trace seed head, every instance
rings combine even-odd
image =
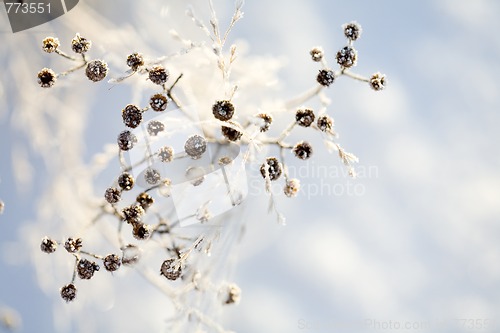
[[[225,300],[224,304],[230,305],[228,304],[238,304],[241,298],[241,289],[235,284],[231,284],[227,286],[227,295]]]
[[[152,136],[157,136],[160,132],[164,131],[165,126],[164,125],[162,122],[156,120],[152,120],[148,123],[147,130],[149,135]]]
[[[169,76],[169,72],[162,66],[156,66],[149,70],[149,79],[154,83],[158,85],[162,85],[163,84],[167,81]]]
[[[152,230],[151,226],[143,223],[137,223],[133,224],[133,237],[138,240],[144,240],[148,239],[151,235]]]
[[[226,121],[231,119],[233,117],[235,108],[233,104],[229,101],[225,100],[220,100],[222,101],[217,101],[212,107],[213,114],[215,118],[222,121]]]
[[[112,187],[108,188],[107,188],[105,192],[104,197],[108,203],[113,204],[114,204],[120,201],[121,197],[121,192],[119,189]]]
[[[99,271],[100,267],[94,262],[92,262],[86,259],[80,259],[77,264],[77,270],[78,276],[82,279],[91,279],[96,271]]]
[[[311,157],[313,151],[312,146],[308,143],[303,141],[296,144],[293,149],[293,152],[297,158],[304,160],[305,160]]]
[[[124,220],[128,223],[134,224],[135,223],[140,223],[143,216],[145,212],[141,205],[135,204],[133,204],[122,209],[123,217],[124,215]]]
[[[82,54],[86,53],[90,48],[91,46],[91,41],[83,37],[82,37],[78,32],[72,40],[71,45],[72,49],[75,53]]]
[[[156,94],[150,97],[150,105],[153,110],[159,112],[165,111],[167,107],[168,101],[167,97],[162,94]]]
[[[77,290],[76,286],[73,284],[71,283],[64,286],[60,289],[60,294],[63,300],[67,302],[73,301],[76,298]]]
[[[341,66],[345,68],[349,68],[356,65],[357,57],[357,52],[353,47],[349,46],[345,46],[345,47],[338,51],[336,57],[337,63]]]
[[[319,72],[316,79],[318,83],[319,83],[323,86],[329,87],[327,86],[329,86],[333,83],[335,79],[335,75],[333,71],[328,69],[323,69],[319,71]]]
[[[56,251],[57,247],[57,242],[47,237],[44,237],[42,240],[40,247],[42,252],[48,253],[52,253]]]
[[[299,126],[305,127],[309,127],[314,121],[315,120],[315,116],[313,110],[309,109],[298,109],[296,113],[296,121]]]
[[[133,176],[128,173],[124,172],[126,173],[122,173],[118,178],[118,184],[122,190],[128,191],[132,189],[133,187],[135,182]]]
[[[137,53],[133,53],[128,56],[126,62],[129,67],[134,71],[137,71],[139,67],[143,66],[144,64],[144,60],[142,54],[135,52]]]
[[[48,88],[52,87],[55,83],[57,79],[57,76],[55,72],[51,69],[47,68],[43,68],[38,74],[38,82],[40,86],[44,88]]]
[[[374,74],[373,74],[370,79],[370,87],[376,91],[380,91],[385,89],[386,85],[386,79],[385,75],[378,72]]]
[[[43,51],[48,53],[52,53],[56,51],[60,44],[58,39],[53,37],[46,37],[42,42],[42,49]]]
[[[141,207],[145,210],[154,204],[154,199],[148,193],[144,192],[142,192],[137,196],[136,201]]]
[[[235,141],[239,140],[242,136],[243,134],[242,132],[231,127],[226,126],[222,126],[221,129],[222,133],[226,139],[227,138],[230,141]],[[231,124],[235,126],[240,127],[240,126],[233,122],[230,122]]]
[[[295,179],[289,179],[286,183],[284,189],[284,194],[288,197],[295,197],[298,193],[300,189],[300,182],[299,180],[294,178]]]
[[[272,123],[273,119],[271,115],[263,113],[261,113],[257,115],[257,117],[262,119],[263,123],[260,127],[260,132],[266,132],[269,130],[270,126]]]
[[[360,36],[362,32],[361,26],[356,22],[353,21],[342,26],[344,33],[344,34],[350,41],[354,41],[358,39]]]
[[[122,111],[122,118],[125,125],[131,128],[135,128],[139,126],[142,121],[143,117],[142,116],[142,112],[137,106],[130,104],[128,104]]]
[[[115,254],[109,254],[104,258],[103,263],[104,266],[107,271],[113,272],[119,269],[121,265],[121,261],[119,257]]]
[[[64,246],[67,252],[72,253],[74,253],[79,252],[82,246],[82,239],[80,238],[75,239],[73,238],[68,238],[65,243]]]
[[[167,259],[162,263],[160,271],[161,275],[165,276],[167,279],[171,280],[175,280],[181,276],[182,272],[181,268],[179,265],[178,269],[175,269],[176,264],[176,260],[174,259]]]
[[[329,132],[332,130],[334,122],[332,118],[330,116],[326,115],[321,115],[323,116],[318,117],[317,124],[318,128],[322,131],[325,132]]]
[[[168,146],[163,146],[165,147],[161,147],[158,151],[158,156],[160,160],[161,161],[166,163],[172,161],[174,156],[174,152],[173,148]]]
[[[313,47],[315,48],[311,49],[310,53],[312,60],[316,62],[320,62],[323,58],[324,54],[323,49],[320,47]]]
[[[145,172],[144,174],[144,178],[147,183],[151,185],[155,185],[158,184],[161,179],[161,176],[158,170],[152,168],[148,168]]]
[[[85,72],[88,79],[94,82],[97,82],[103,80],[106,76],[108,72],[108,68],[107,63],[101,60],[91,60],[87,65],[86,71]]]
[[[207,143],[205,138],[199,135],[194,135],[190,137],[189,137],[185,143],[184,148],[185,152],[191,157],[194,159],[196,159],[200,158],[207,148]]]
[[[131,132],[129,130],[125,130],[120,133],[117,138],[117,143],[120,149],[124,151],[127,151],[133,148],[135,143],[137,142],[137,137]]]
[[[282,173],[282,167],[277,158],[273,157],[268,157],[265,163],[261,165],[260,170],[261,174],[263,178],[266,178],[266,165],[267,163],[267,171],[269,175],[269,179],[272,181],[279,179]]]

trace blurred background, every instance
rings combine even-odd
[[[387,331],[397,323],[411,332],[495,332],[500,325],[500,246],[498,241],[500,234],[500,113],[500,40],[495,36],[500,30],[500,4],[492,0],[460,1],[275,1],[251,0],[244,5],[244,17],[231,33],[230,42],[242,43],[246,49],[241,57],[269,66],[280,80],[263,98],[290,98],[311,87],[319,66],[310,59],[309,49],[320,44],[333,67],[335,53],[346,44],[340,25],[355,20],[364,28],[360,39],[354,44],[358,52],[358,65],[352,71],[367,76],[379,71],[388,75],[388,89],[376,93],[365,84],[342,77],[325,91],[332,103],[327,112],[334,118],[340,144],[360,158],[358,179],[349,179],[336,154],[328,154],[318,140],[314,158],[306,165],[291,160],[291,169],[302,181],[302,191],[296,199],[278,198],[278,207],[287,218],[287,226],[277,225],[275,216],[267,213],[267,198],[251,191],[245,211],[246,234],[234,250],[240,256],[232,278],[243,289],[241,304],[225,311],[224,326],[237,332],[334,332]],[[122,125],[113,110],[120,110],[124,99],[135,98],[131,87],[79,84],[77,79],[65,79],[52,89],[39,89],[35,74],[43,67],[53,66],[60,72],[67,64],[40,51],[41,39],[51,34],[68,43],[77,31],[94,41],[93,56],[109,59],[111,68],[124,71],[118,64],[129,51],[139,50],[154,57],[179,49],[166,36],[171,27],[195,41],[206,38],[184,14],[186,1],[86,1],[53,22],[12,35],[4,9],[0,9],[1,66],[0,87],[0,200],[5,201],[5,211],[0,217],[0,308],[7,307],[20,316],[19,332],[130,331],[165,332],[165,300],[131,273],[86,285],[79,304],[63,304],[56,287],[71,277],[55,274],[62,271],[39,253],[39,240],[47,234],[61,234],[67,225],[85,218],[85,210],[66,200],[74,194],[66,185],[75,170],[85,168],[106,143],[113,143]],[[222,27],[229,23],[234,7],[230,1],[214,1]],[[207,23],[210,13],[206,2],[196,0],[191,5]],[[89,186],[88,192],[98,195],[104,186],[96,179],[95,190]],[[73,213],[75,221],[66,220]]]

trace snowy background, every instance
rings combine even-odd
[[[375,93],[362,83],[342,78],[326,91],[333,103],[327,112],[334,117],[341,144],[360,158],[360,178],[354,181],[342,174],[343,169],[336,156],[318,152],[309,165],[310,176],[302,179],[303,190],[297,199],[278,201],[287,218],[287,227],[279,226],[267,212],[266,198],[251,196],[245,216],[248,231],[237,250],[241,256],[233,278],[243,290],[242,303],[226,312],[225,326],[238,332],[330,332],[361,331],[348,325],[378,321],[382,328],[390,322],[413,323],[444,321],[444,328],[427,330],[433,332],[469,332],[456,319],[478,319],[474,331],[493,332],[493,328],[478,328],[485,318],[493,322],[500,311],[500,149],[500,98],[500,51],[499,26],[500,4],[492,0],[458,1],[276,1],[248,0],[243,10],[246,14],[233,31],[231,41],[246,40],[248,54],[281,60],[279,96],[291,97],[310,87],[318,67],[308,57],[310,48],[321,44],[331,65],[337,50],[345,44],[340,25],[355,20],[363,26],[363,35],[355,44],[360,56],[355,72],[368,75],[381,70],[389,79],[387,90]],[[69,41],[77,30],[94,41],[96,56],[109,57],[116,51],[121,57],[137,48],[156,57],[167,49],[174,49],[165,36],[171,25],[185,29],[186,35],[203,37],[184,16],[185,1],[112,2],[84,1],[69,13],[51,23],[15,35],[10,32],[5,11],[0,10],[1,65],[0,88],[0,197],[7,205],[0,219],[0,305],[15,309],[22,318],[21,332],[76,331],[76,321],[92,322],[97,331],[161,331],[166,315],[161,304],[169,302],[154,295],[154,289],[132,284],[133,278],[115,277],[125,294],[115,295],[116,301],[90,306],[79,312],[79,305],[66,305],[60,300],[57,289],[49,288],[52,271],[43,272],[33,262],[39,254],[39,239],[57,229],[61,221],[41,225],[35,221],[49,201],[40,202],[52,185],[46,181],[52,163],[63,160],[71,165],[85,162],[107,142],[113,142],[122,125],[104,110],[121,107],[112,100],[127,98],[127,88],[86,87],[76,93],[69,83],[56,92],[41,92],[35,81],[36,72],[54,60],[39,49],[41,38],[55,34],[62,41]],[[215,1],[221,22],[229,22],[234,5],[228,1]],[[204,1],[192,1],[197,13],[207,19],[208,7]],[[313,173],[325,167],[339,176],[322,179]],[[75,140],[79,147],[59,147],[59,142]],[[40,111],[50,93],[52,111]],[[59,317],[72,318],[70,325]],[[83,106],[79,93],[87,97]],[[130,317],[136,310],[139,318]],[[67,125],[71,133],[62,131]]]

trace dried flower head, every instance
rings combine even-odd
[[[226,126],[222,126],[221,129],[221,131],[224,137],[228,139],[230,141],[235,141],[239,140],[242,136],[243,134],[242,132],[231,127]],[[231,122],[230,123],[230,124],[236,127],[240,128],[240,127],[237,123]]]
[[[261,113],[257,115],[257,117],[262,119],[263,122],[261,126],[260,127],[260,132],[266,132],[269,130],[270,126],[272,123],[273,119],[271,115],[265,113]]]
[[[96,271],[99,271],[100,267],[94,262],[92,262],[86,259],[80,259],[77,264],[77,270],[78,276],[82,279],[91,279]]]
[[[47,237],[44,237],[42,240],[40,247],[42,252],[48,253],[52,253],[56,251],[57,247],[57,242]]]
[[[140,248],[135,245],[131,244],[128,244],[122,248],[122,260],[121,260],[124,265],[133,265],[137,263],[140,259],[141,255],[141,251]]]
[[[173,148],[168,146],[164,146],[159,149],[157,154],[160,160],[161,161],[166,163],[172,161],[174,156],[174,152]]]
[[[150,105],[153,110],[159,112],[165,111],[167,107],[168,103],[168,101],[167,97],[162,94],[154,94],[150,99]]]
[[[295,118],[298,125],[304,127],[308,127],[314,122],[315,118],[315,116],[313,110],[309,109],[300,109],[298,110],[297,110]]]
[[[58,39],[53,37],[46,37],[42,42],[42,47],[43,51],[48,53],[52,53],[56,51],[60,44]]]
[[[149,79],[154,83],[158,85],[160,85],[165,84],[169,77],[169,72],[162,66],[156,66],[149,70]]]
[[[133,187],[135,182],[133,176],[128,173],[124,172],[118,178],[118,184],[121,189],[127,191],[131,190]]]
[[[230,101],[226,100],[220,100],[215,103],[212,107],[212,111],[215,118],[222,121],[226,121],[231,119],[233,117],[235,109],[233,104]]]
[[[127,130],[125,130],[120,133],[117,138],[117,143],[120,149],[124,151],[127,151],[133,148],[135,143],[137,142],[137,138],[131,131]]]
[[[293,152],[297,158],[304,160],[305,160],[311,157],[313,151],[312,146],[308,143],[303,141],[296,144],[293,149]]]
[[[333,83],[335,79],[335,75],[333,71],[328,69],[322,69],[321,71],[320,69],[316,79],[318,83],[319,83],[323,86],[329,87],[327,86],[329,86]]]
[[[279,163],[278,159],[274,157],[268,157],[265,163],[261,165],[260,170],[262,177],[266,178],[266,164],[267,166],[267,172],[271,181],[278,180],[282,173],[282,167],[281,163]]]
[[[237,304],[240,302],[241,296],[241,289],[235,284],[231,284],[227,286],[226,292],[226,296],[224,302],[224,304]]]
[[[121,265],[121,261],[119,256],[115,254],[109,254],[104,258],[103,263],[104,266],[107,271],[113,272],[119,269]]]
[[[37,75],[38,79],[38,83],[41,87],[45,88],[49,88],[53,86],[57,80],[57,76],[55,72],[51,69],[47,68],[43,68]]]
[[[107,63],[101,60],[91,60],[87,65],[86,70],[85,72],[88,79],[94,82],[97,82],[103,80],[106,76],[108,72],[108,68]]]
[[[188,138],[186,142],[185,141],[184,149],[187,154],[194,159],[197,159],[201,157],[205,152],[207,148],[207,142],[205,138],[199,135],[192,135],[192,136]]]
[[[318,117],[317,124],[318,128],[322,131],[325,132],[329,132],[332,130],[334,122],[332,118],[330,116],[326,115],[321,115],[323,116]]]
[[[145,210],[154,204],[154,200],[152,196],[145,192],[142,192],[137,196],[136,201],[141,207]]]
[[[316,62],[320,62],[323,58],[324,54],[323,49],[320,47],[313,47],[315,48],[311,49],[310,53],[312,60]]]
[[[130,224],[139,223],[140,223],[145,212],[141,205],[135,204],[133,204],[122,209],[122,213],[125,221]]]
[[[176,260],[174,259],[167,259],[162,263],[160,271],[161,275],[165,276],[167,279],[171,280],[175,280],[181,276],[182,272],[181,268],[179,265],[178,269],[175,269],[176,264]]]
[[[159,171],[153,168],[149,168],[145,171],[144,176],[144,178],[147,183],[151,185],[155,185],[159,183],[161,179],[161,175],[160,175]]]
[[[147,128],[148,134],[151,136],[157,136],[160,132],[164,131],[165,127],[163,123],[157,120],[152,120],[148,123]]]
[[[300,182],[298,179],[295,178],[287,180],[284,189],[284,194],[288,197],[295,197],[298,193],[300,189]]]
[[[64,286],[60,289],[60,294],[62,299],[67,302],[73,301],[76,298],[77,290],[76,286],[73,284],[71,283]]]
[[[349,46],[345,46],[345,47],[338,51],[336,57],[337,63],[341,66],[345,68],[349,68],[356,65],[357,59],[357,52],[353,47]]]
[[[138,127],[142,121],[143,117],[142,116],[142,111],[136,106],[132,104],[128,104],[122,111],[122,118],[124,123],[127,127],[134,128]]]
[[[385,75],[378,72],[371,76],[369,83],[371,88],[375,90],[376,91],[380,91],[386,88],[386,79]]]
[[[91,45],[91,41],[83,37],[82,37],[78,32],[72,40],[71,45],[72,50],[76,53],[81,54],[87,53],[86,52],[90,49]]]
[[[79,252],[82,246],[82,240],[81,238],[77,238],[75,239],[70,237],[70,238],[67,239],[64,245],[65,248],[67,252],[72,253],[74,253]]]
[[[148,239],[151,235],[152,230],[151,226],[143,223],[137,223],[133,224],[133,237],[138,240],[144,240]]]
[[[128,67],[129,66],[133,71],[137,71],[139,67],[143,66],[144,64],[144,60],[142,54],[136,52],[134,53],[133,53],[128,56],[126,62]]]
[[[108,203],[113,204],[114,204],[120,201],[121,197],[121,192],[119,189],[112,187],[108,188],[107,188],[105,192],[104,197]]]
[[[362,28],[361,27],[358,23],[353,21],[342,26],[344,33],[344,34],[350,41],[354,41],[358,39],[360,36],[362,32]]]

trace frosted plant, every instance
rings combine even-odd
[[[164,313],[171,331],[207,331],[226,332],[217,319],[222,307],[236,305],[244,292],[230,278],[233,248],[246,221],[241,217],[247,194],[247,165],[257,165],[257,174],[269,197],[271,217],[284,225],[285,217],[280,211],[274,196],[295,197],[300,190],[300,180],[288,177],[287,158],[307,160],[322,149],[313,146],[307,139],[291,142],[291,133],[298,128],[306,128],[322,138],[328,150],[336,152],[354,178],[357,157],[340,146],[333,119],[328,113],[329,99],[326,91],[335,85],[335,81],[345,76],[365,83],[375,90],[383,90],[386,84],[385,76],[377,72],[367,79],[350,71],[359,59],[353,43],[361,36],[361,27],[354,21],[342,27],[348,43],[333,56],[338,66],[331,67],[321,46],[308,51],[311,59],[319,64],[318,72],[310,74],[311,89],[290,99],[281,99],[260,88],[265,83],[276,80],[275,74],[280,65],[278,60],[264,62],[240,52],[238,44],[227,45],[230,32],[243,16],[242,2],[237,2],[235,11],[226,29],[221,28],[213,5],[209,1],[210,17],[208,25],[189,8],[186,14],[205,35],[205,40],[193,42],[176,30],[169,30],[170,36],[180,47],[161,58],[149,56],[147,46],[129,53],[93,56],[100,43],[77,32],[69,44],[55,36],[43,38],[41,50],[69,65],[60,73],[46,66],[37,73],[36,80],[41,88],[54,90],[72,84],[68,76],[84,75],[89,81],[81,84],[98,84],[107,88],[129,84],[132,92],[131,99],[123,102],[113,119],[125,127],[116,134],[116,142],[104,145],[103,151],[96,153],[89,164],[56,166],[71,172],[75,179],[57,178],[41,202],[40,218],[46,220],[57,216],[68,224],[63,227],[52,224],[40,245],[41,252],[55,254],[66,251],[67,259],[64,263],[50,262],[58,274],[66,270],[67,279],[59,288],[60,297],[67,302],[77,302],[81,296],[80,286],[102,274],[134,270],[165,295],[171,301],[172,313]],[[282,193],[274,193],[272,184],[281,183]],[[321,106],[317,111],[307,105],[316,100]],[[64,50],[65,43],[71,45],[71,52]]]

